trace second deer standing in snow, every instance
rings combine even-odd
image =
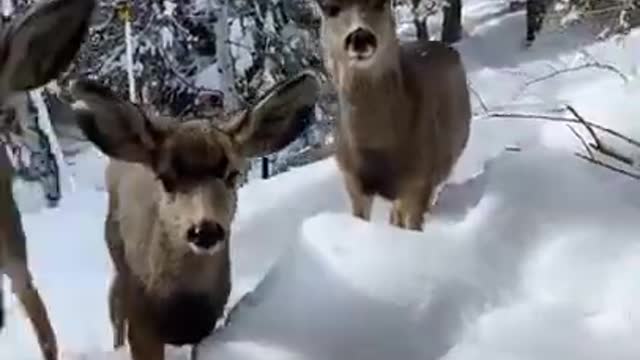
[[[339,95],[340,111],[336,139],[336,156],[351,202],[353,215],[366,220],[370,218],[374,195],[379,195],[393,202],[390,218],[392,224],[403,228],[422,230],[424,215],[434,203],[439,188],[449,176],[455,164],[465,148],[469,137],[471,112],[465,70],[458,51],[440,42],[428,41],[401,43],[397,38],[391,0],[317,0],[323,15],[321,35],[326,66]]]

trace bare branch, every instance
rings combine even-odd
[[[587,122],[572,106],[568,105],[567,110],[571,112],[580,123],[584,125],[591,135],[596,144],[589,145],[594,149],[604,155],[611,157],[628,165],[633,165],[633,159],[627,156],[620,153],[612,147],[608,146],[602,142],[593,129]]]
[[[590,146],[588,145],[586,141],[571,125],[567,124],[566,125],[569,129],[576,137],[582,144],[591,159],[595,159],[595,158]]]
[[[629,80],[627,76],[615,67],[612,65],[593,61],[582,65],[577,66],[554,71],[550,73],[540,77],[535,78],[524,83],[523,87],[525,88],[537,83],[545,81],[560,75],[572,72],[575,72],[590,68],[594,68],[608,71],[612,72],[620,77],[624,81],[622,82],[628,83]]]
[[[596,144],[588,144],[586,140],[569,124],[566,125],[579,140],[587,151],[588,156],[579,153],[575,153],[576,156],[591,163],[631,177],[640,180],[640,174],[636,174],[607,163],[603,161],[596,159],[593,150],[630,166],[634,166],[634,160],[630,157],[622,154],[606,144],[599,138],[594,129],[600,130],[616,137],[622,139],[635,146],[640,147],[640,143],[621,134],[615,131],[590,122],[586,120],[571,106],[566,106],[567,110],[571,112],[575,118],[565,118],[556,116],[542,115],[519,114],[499,113],[489,113],[486,117],[507,118],[518,118],[538,120],[547,120],[570,123],[580,124],[584,126],[590,134]]]
[[[577,119],[550,115],[518,113],[505,113],[491,112],[486,114],[482,118],[505,118],[524,119],[535,120],[552,121],[585,125]],[[635,140],[616,131],[594,123],[584,120],[588,125],[593,128],[618,138],[636,147],[640,147],[640,141]]]
[[[567,110],[572,113],[572,114],[579,122],[585,126],[585,127],[589,132],[595,142],[596,146],[595,144],[596,149],[599,149],[603,147],[602,143],[593,129],[586,121],[571,105],[567,105]]]
[[[577,153],[575,153],[576,156],[593,164],[599,166],[601,166],[608,169],[613,171],[633,178],[637,180],[640,180],[640,175],[621,169],[611,165],[599,160],[590,158],[581,154]]]
[[[468,84],[468,85],[471,92],[476,98],[478,101],[484,113],[489,113],[489,109],[488,107],[481,96],[480,95],[474,88],[471,83],[470,81]]]

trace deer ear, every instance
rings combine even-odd
[[[298,137],[310,124],[314,107],[319,95],[320,86],[317,77],[311,72],[305,71],[292,78],[277,85],[266,94],[255,106],[236,117],[226,129],[228,134],[232,137],[241,154],[246,157],[257,157],[267,155],[282,149]]]
[[[142,163],[152,166],[159,148],[168,131],[168,127],[151,121],[140,108],[130,102],[119,99],[110,89],[96,82],[89,80],[78,80],[71,85],[71,95],[75,101],[72,105],[78,125],[86,137],[104,153],[113,158],[125,161]]]
[[[38,0],[24,15],[13,20],[8,26],[3,34],[2,48],[0,49],[2,56],[1,78],[6,91],[24,91],[42,86],[54,78],[68,67],[78,52],[87,32],[95,4],[95,0]]]

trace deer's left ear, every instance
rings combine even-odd
[[[305,71],[292,78],[277,85],[273,88],[254,106],[237,117],[225,130],[232,138],[240,153],[246,157],[257,157],[267,155],[282,149],[298,137],[310,124],[314,107],[319,95],[320,87],[319,81],[316,75],[309,71]]]
[[[42,86],[56,77],[69,66],[77,54],[88,30],[89,25],[95,6],[95,0],[39,0],[20,18],[13,19],[4,32],[0,51],[2,56],[1,61],[0,74],[1,84],[6,91],[24,91]]]

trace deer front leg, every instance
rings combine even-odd
[[[362,190],[362,188],[356,176],[348,172],[343,172],[343,175],[347,191],[350,199],[353,216],[360,218],[366,221],[370,220],[373,201],[373,196],[365,194]]]
[[[126,319],[125,312],[125,306],[124,302],[125,298],[126,285],[122,275],[117,273],[113,278],[109,294],[109,313],[113,331],[113,345],[114,349],[118,349],[124,345]]]
[[[31,275],[25,262],[18,262],[6,266],[7,274],[11,281],[13,291],[16,295],[24,308],[26,313],[32,324],[36,334],[43,357],[47,360],[57,360],[57,342],[44,304],[37,290],[33,284]]]
[[[145,324],[144,320],[132,314],[128,318],[128,338],[132,360],[164,360],[164,344],[157,339],[151,332]]]
[[[424,222],[425,213],[429,211],[436,200],[434,195],[438,193],[432,187],[422,187],[412,191],[406,191],[398,199],[394,201],[391,211],[390,221],[393,226],[416,231],[422,231]]]
[[[119,233],[118,223],[114,221],[112,215],[109,214],[105,223],[105,237],[111,258],[115,268],[115,272],[109,293],[109,312],[113,333],[113,342],[114,350],[124,345],[126,321],[126,306],[125,302],[127,297],[128,268],[125,261],[124,246],[123,242]]]
[[[400,201],[396,200],[392,201],[392,206],[390,210],[389,219],[389,223],[393,226],[400,227],[398,228],[402,228],[404,227],[404,223],[400,208]]]
[[[0,181],[0,248],[2,269],[11,281],[12,291],[16,294],[33,326],[43,357],[47,360],[57,360],[57,342],[44,304],[38,292],[33,283],[32,276],[28,268],[26,243],[26,239],[19,213],[11,192],[11,188],[7,182]]]

